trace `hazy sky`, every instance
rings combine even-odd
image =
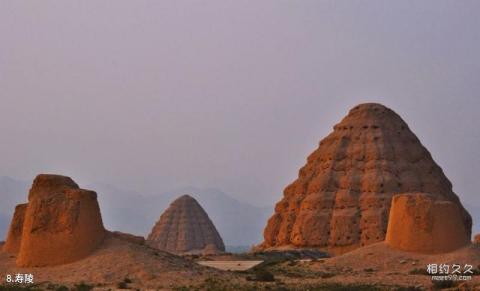
[[[0,174],[28,180],[41,171],[68,174],[81,184],[101,181],[145,193],[156,193],[183,186],[216,187],[244,201],[255,201],[260,205],[271,205],[281,197],[283,188],[295,179],[308,154],[318,147],[318,143],[354,104],[369,101],[381,102],[399,113],[426,146],[454,184],[454,189],[463,201],[479,205],[480,137],[478,114],[480,107],[480,1],[404,1],[225,1],[18,1],[2,0],[0,4],[0,143]]]

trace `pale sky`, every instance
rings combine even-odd
[[[67,174],[83,185],[98,181],[143,193],[157,193],[174,188],[190,186],[219,188],[240,200],[263,206],[270,205],[280,199],[284,187],[295,179],[308,154],[318,147],[318,143],[356,103],[375,101],[383,103],[401,115],[444,170],[464,203],[480,205],[478,193],[480,186],[480,134],[478,118],[480,107],[480,1],[441,0],[421,1],[304,1],[138,1],[4,1],[0,2],[0,132],[2,136],[0,174],[30,181],[39,172]]]

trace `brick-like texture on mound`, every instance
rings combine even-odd
[[[22,236],[24,219],[27,207],[28,204],[20,204],[16,206],[12,220],[8,232],[6,241],[3,247],[3,251],[10,253],[18,253],[20,247]]]
[[[188,195],[184,195],[173,202],[169,207],[161,216],[149,235],[147,241],[148,245],[158,249],[177,254],[211,254],[220,253],[225,251],[224,243],[214,225],[207,214],[196,200]]]
[[[405,122],[393,111],[380,104],[368,103],[355,106],[340,123],[334,126],[334,131],[321,141],[319,147],[308,157],[306,165],[300,169],[298,179],[285,189],[283,199],[277,203],[274,214],[269,220],[264,232],[265,241],[256,249],[269,249],[288,245],[296,247],[313,247],[326,248],[334,252],[345,252],[361,246],[384,240],[387,228],[391,199],[394,193],[417,192],[434,193],[439,200],[451,201],[459,206],[461,213],[461,220],[467,232],[471,231],[472,219],[453,192],[451,184],[434,160]]]
[[[105,236],[105,230],[102,221],[96,193],[88,190],[80,189],[77,184],[67,177],[55,175],[38,175],[34,181],[29,194],[29,200],[24,219],[22,239],[17,259],[17,265],[23,267],[29,267],[50,266],[73,262],[87,256],[100,245]]]
[[[462,215],[461,208],[453,202],[436,200],[434,195],[423,193],[405,193],[396,195],[393,198],[390,212],[388,228],[386,238],[387,245],[401,250],[424,253],[442,253],[452,251],[470,243],[470,236],[465,228]]]

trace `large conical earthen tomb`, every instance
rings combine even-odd
[[[35,178],[28,197],[28,204],[22,204],[16,207],[15,213],[10,228],[4,250],[13,253],[17,253],[17,266],[24,267],[33,267],[50,266],[68,263],[84,258],[96,249],[104,239],[106,232],[103,225],[96,193],[92,191],[82,189],[71,179],[65,176],[40,174]]]
[[[458,209],[457,217],[463,227],[464,235],[469,238],[471,234],[472,219],[461,204],[450,182],[428,152],[408,126],[394,111],[380,104],[368,103],[355,106],[340,123],[334,126],[334,131],[321,141],[319,147],[308,157],[306,165],[300,169],[298,179],[285,189],[283,199],[277,203],[274,214],[269,220],[264,232],[264,242],[257,248],[262,249],[293,247],[308,247],[323,248],[335,253],[341,253],[385,239],[389,217],[391,202],[393,194],[419,192],[426,193],[436,201],[447,201],[453,203]]]
[[[225,251],[225,247],[223,241],[211,220],[197,201],[189,195],[184,195],[175,200],[161,216],[159,220],[153,228],[147,239],[147,244],[155,248],[176,254],[217,254]]]

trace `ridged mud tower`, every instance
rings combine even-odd
[[[225,247],[223,241],[211,220],[197,201],[189,195],[183,195],[174,201],[165,212],[161,215],[159,220],[153,228],[147,239],[147,244],[155,248],[176,254],[215,254],[225,252]]]
[[[398,193],[420,192],[429,193],[435,200],[452,202],[458,206],[460,219],[469,238],[471,233],[472,219],[452,190],[452,185],[426,149],[404,121],[393,111],[380,104],[368,103],[355,106],[341,122],[333,127],[334,131],[321,141],[319,147],[307,159],[307,164],[299,170],[299,178],[285,189],[283,199],[276,204],[274,215],[270,218],[264,232],[264,242],[256,248],[262,250],[275,248],[296,247],[312,247],[326,249],[333,253],[341,253],[385,239],[392,197]]]
[[[437,200],[433,195],[424,193],[406,193],[393,196],[386,238],[387,245],[397,249],[414,252],[425,253],[443,253],[455,250],[470,243],[470,237],[467,233],[462,216],[462,210],[456,202]]]
[[[4,251],[18,252],[16,264],[20,267],[33,267],[50,266],[68,263],[84,258],[97,248],[103,240],[106,233],[102,221],[96,193],[92,191],[82,189],[71,179],[65,176],[40,174],[36,177],[30,190],[27,204],[17,206],[10,228]]]

